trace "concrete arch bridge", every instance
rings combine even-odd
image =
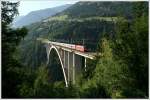
[[[57,42],[53,42],[48,40],[49,39],[37,38],[37,40],[42,42],[46,49],[47,59],[47,64],[49,63],[49,59],[52,59],[48,57],[53,49],[54,50],[57,52],[61,65],[63,73],[66,86],[67,88],[68,86],[68,85],[71,81],[74,85],[75,83],[75,78],[77,77],[75,77],[77,73],[76,72],[76,71],[81,70],[82,66],[85,66],[84,67],[85,72],[86,70],[86,65],[87,59],[94,59],[96,54],[97,53],[90,52],[86,52],[80,51],[80,49],[85,49],[81,47],[78,47],[79,50],[76,49],[75,48],[73,44],[69,44]],[[83,61],[84,61],[84,65],[83,65]]]

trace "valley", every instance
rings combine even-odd
[[[28,98],[148,98],[148,25],[148,2],[105,2],[93,1],[95,2],[87,1],[80,1],[73,4],[67,4],[60,6],[31,12],[28,14],[20,18],[13,23],[12,20],[4,19],[8,17],[3,17],[2,29],[2,55],[3,65],[2,69],[3,87],[3,97]],[[84,55],[92,53],[95,55],[92,59],[86,58]],[[9,24],[14,24],[15,28],[9,26]],[[9,9],[5,5],[3,9]],[[3,15],[8,16],[6,14],[3,11]]]

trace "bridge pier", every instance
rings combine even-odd
[[[67,64],[68,70],[68,83],[70,83],[70,59],[69,55],[70,56],[68,51],[68,66]]]
[[[86,70],[86,66],[87,58],[84,57],[84,62],[85,72]]]
[[[47,61],[46,65],[48,65],[49,61],[50,49],[51,46],[48,44],[43,45],[45,46],[47,55]]]
[[[75,84],[75,54],[73,52],[73,84]]]

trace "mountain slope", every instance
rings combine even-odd
[[[78,2],[65,10],[59,13],[58,13],[54,16],[49,17],[44,20],[26,26],[29,31],[28,35],[25,38],[20,47],[22,51],[20,52],[22,53],[21,60],[25,65],[32,66],[38,66],[43,62],[40,60],[36,61],[36,55],[41,55],[42,58],[43,56],[45,51],[44,50],[40,50],[40,44],[37,43],[36,38],[39,37],[50,39],[55,39],[58,41],[66,42],[67,41],[71,41],[72,43],[79,44],[83,42],[83,38],[85,41],[84,43],[87,48],[92,51],[96,50],[99,39],[100,40],[104,33],[109,36],[113,37],[115,33],[114,29],[115,25],[115,21],[118,20],[118,16],[120,16],[120,11],[119,7],[123,6],[122,11],[122,13],[128,17],[128,15],[132,15],[132,13],[128,14],[128,12],[132,12],[132,2],[104,2]],[[27,51],[29,51],[27,56],[25,55]],[[35,63],[38,62],[39,64]]]
[[[13,24],[14,24],[23,18],[25,16],[18,16],[16,17],[15,17],[12,23]]]
[[[109,17],[107,16],[116,16],[121,15],[121,16],[125,15],[127,17],[131,17],[132,15],[132,10],[133,2],[98,2],[94,1],[96,2],[86,1],[80,1],[82,2],[78,2],[72,6],[62,12],[56,15],[67,15],[71,17],[78,17],[78,18],[90,16],[101,16],[101,17],[105,16]]]
[[[22,18],[17,21],[13,22],[15,24],[12,26],[16,27],[20,27],[31,24],[32,23],[36,22],[41,21],[41,20],[53,15],[55,15],[57,13],[62,11],[67,8],[71,6],[70,4],[67,4],[65,5],[52,8],[45,9],[36,11],[33,11],[28,14]]]

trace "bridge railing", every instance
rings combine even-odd
[[[71,44],[78,45],[82,45],[88,50],[86,51],[90,51],[93,52],[97,50],[97,46],[99,42],[98,41],[98,40],[82,39],[75,39],[77,40],[69,39],[49,39],[49,41],[57,42]]]

